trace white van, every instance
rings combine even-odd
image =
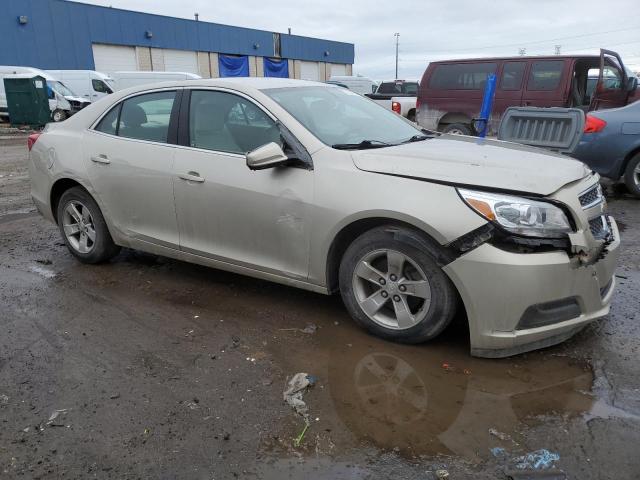
[[[9,118],[4,83],[4,78],[18,75],[22,76],[26,75],[33,76],[38,75],[42,77],[46,80],[49,91],[49,103],[52,114],[52,121],[58,122],[63,120],[90,104],[89,100],[79,97],[74,93],[55,77],[42,70],[30,67],[12,66],[0,66],[0,117]]]
[[[331,76],[328,83],[331,83],[343,86],[361,95],[370,94],[376,90],[378,83],[366,77],[359,75],[355,76]]]
[[[113,79],[103,73],[92,70],[47,70],[47,72],[62,82],[79,96],[83,97],[93,102],[105,96],[114,92],[115,88]]]
[[[112,77],[115,83],[115,89],[120,90],[135,86],[160,82],[171,81],[178,81],[194,79],[201,79],[202,77],[195,74],[184,72],[147,71],[119,71],[113,73]]]

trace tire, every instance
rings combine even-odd
[[[435,338],[449,325],[455,313],[458,302],[457,293],[452,283],[438,265],[438,259],[442,259],[443,253],[434,242],[418,232],[403,227],[383,226],[364,233],[348,247],[341,261],[339,275],[340,292],[345,306],[356,323],[376,336],[403,343],[421,343]],[[416,290],[410,293],[407,289]]]
[[[95,201],[87,191],[80,187],[73,187],[63,193],[58,204],[57,211],[58,225],[63,239],[71,253],[83,263],[94,264],[107,261],[119,253],[120,247],[114,243],[100,209]]]
[[[411,110],[408,114],[407,119],[410,121],[415,123],[416,121],[416,114],[415,110]]]
[[[67,113],[63,110],[59,109],[56,109],[52,114],[52,118],[53,122],[60,122],[64,121],[67,117]]]
[[[625,170],[624,177],[624,181],[629,191],[636,197],[640,197],[640,154],[636,154],[635,156],[630,159]]]
[[[446,133],[471,136],[473,133],[471,128],[469,125],[461,123],[454,123],[446,125],[441,132]]]

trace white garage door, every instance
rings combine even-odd
[[[165,71],[184,72],[198,74],[199,72],[196,52],[190,51],[167,49],[163,49]]]
[[[316,62],[310,62],[300,61],[300,78],[303,80],[308,80],[319,81],[320,79],[319,64]]]
[[[97,44],[92,44],[95,70],[105,73],[112,73],[116,71],[133,71],[138,70],[137,65],[135,49],[134,47]]]
[[[346,65],[342,64],[332,64],[331,67],[331,76],[346,76],[347,74]]]

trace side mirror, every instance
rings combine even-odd
[[[270,142],[251,151],[246,154],[246,163],[248,168],[252,170],[261,170],[285,165],[290,160],[279,145],[274,142]]]
[[[630,92],[634,92],[636,89],[638,85],[638,77],[634,76],[628,79],[627,86],[627,91]]]

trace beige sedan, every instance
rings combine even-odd
[[[499,357],[558,343],[609,311],[619,239],[615,221],[607,215],[598,176],[576,161],[519,145],[427,132],[351,91],[327,84],[283,79],[247,78],[164,83],[120,91],[97,102],[60,124],[51,125],[29,139],[32,196],[41,214],[58,225],[70,252],[84,263],[106,262],[124,246],[328,294],[339,291],[352,318],[369,331],[384,338],[410,343],[428,341],[443,331],[458,311],[469,321],[471,353],[480,356]]]

